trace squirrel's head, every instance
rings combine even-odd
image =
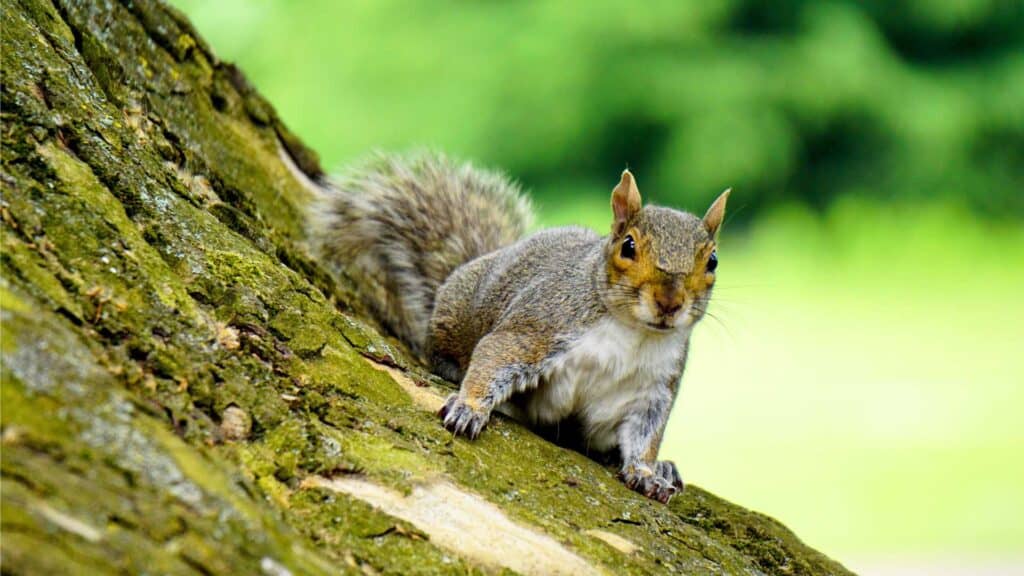
[[[667,332],[692,326],[704,315],[715,280],[717,266],[716,237],[723,220],[730,189],[723,192],[712,204],[703,218],[684,212],[662,207],[642,206],[640,194],[632,174],[626,169],[612,194],[611,202],[614,220],[606,249],[608,289],[606,301],[613,311],[652,331]]]

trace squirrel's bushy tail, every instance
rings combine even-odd
[[[467,163],[457,163],[433,152],[402,156],[379,154],[343,174],[331,184],[318,190],[318,198],[311,206],[308,219],[308,236],[313,250],[334,272],[345,271],[357,282],[362,296],[380,320],[418,353],[423,353],[436,292],[453,270],[472,259],[517,241],[526,231],[532,220],[531,205],[518,186],[499,173],[478,169]]]

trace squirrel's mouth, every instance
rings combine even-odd
[[[648,327],[657,331],[665,332],[673,330],[676,327],[672,324],[671,324],[666,320],[662,320],[655,322],[648,322],[646,323]]]

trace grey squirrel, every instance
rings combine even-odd
[[[462,385],[439,412],[444,426],[459,436],[478,437],[495,408],[537,427],[575,420],[589,449],[618,452],[621,478],[632,489],[665,503],[684,486],[673,462],[657,460],[659,446],[687,358],[689,335],[708,307],[717,270],[716,240],[730,191],[722,192],[702,218],[665,207],[643,206],[634,176],[626,169],[611,196],[613,223],[607,237],[576,226],[546,230],[526,236],[532,217],[529,202],[519,188],[502,175],[427,152],[410,156],[378,155],[320,190],[309,210],[308,235],[314,253],[336,271],[344,270],[358,281],[363,298],[386,326],[429,362],[436,374]]]

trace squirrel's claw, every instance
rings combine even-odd
[[[623,470],[620,475],[627,487],[648,497],[666,504],[673,496],[683,490],[684,484],[674,464],[669,461],[660,461],[655,463],[653,470],[646,465],[630,466]]]
[[[674,463],[668,460],[655,462],[655,476],[664,479],[670,485],[675,487],[681,492],[684,488],[684,483],[680,474]]]
[[[457,435],[463,435],[472,440],[478,436],[488,421],[489,415],[475,410],[459,398],[458,394],[452,394],[438,413],[442,420],[445,428]]]

